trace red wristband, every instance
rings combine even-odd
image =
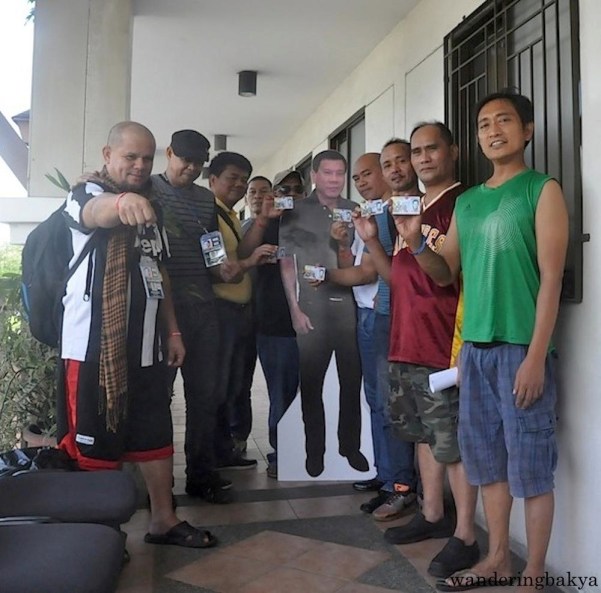
[[[177,331],[176,331],[168,333],[168,337],[182,336],[181,332]]]
[[[115,207],[118,211],[119,210],[119,206],[120,200],[129,192],[122,192],[124,193],[120,193],[116,198],[115,203]]]
[[[255,224],[260,228],[264,229],[267,227],[267,223],[261,222],[258,218],[256,219],[255,220]]]

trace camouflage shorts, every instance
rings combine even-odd
[[[389,413],[396,435],[403,439],[415,442],[428,443],[436,460],[441,463],[453,463],[460,460],[457,433],[459,405],[458,389],[453,387],[434,394],[430,392],[428,379],[430,374],[440,369],[394,362],[389,365],[390,382]]]

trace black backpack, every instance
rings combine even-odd
[[[73,256],[71,234],[66,222],[63,212],[66,206],[66,201],[44,221],[37,226],[27,237],[22,253],[22,276],[21,295],[26,317],[29,323],[32,335],[39,341],[51,347],[58,347],[62,316],[62,299],[64,295],[67,281],[93,247],[93,237],[89,240],[75,263],[69,269],[69,263]]]

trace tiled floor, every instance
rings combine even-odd
[[[254,429],[248,444],[248,457],[259,459],[258,468],[250,470],[223,472],[224,476],[233,481],[237,499],[229,505],[211,505],[185,495],[183,443],[184,403],[179,384],[173,404],[176,450],[174,491],[178,500],[178,516],[196,526],[210,527],[221,543],[216,549],[194,550],[170,546],[154,546],[143,543],[148,517],[148,510],[139,510],[126,526],[131,562],[124,567],[117,593],[393,593],[430,593],[436,580],[426,573],[429,562],[444,544],[444,540],[434,540],[406,546],[392,546],[385,543],[381,533],[384,529],[408,521],[409,516],[391,523],[379,524],[359,511],[359,505],[372,495],[355,493],[348,483],[279,482],[267,477],[265,456],[269,451],[266,428],[268,406],[264,380],[259,368],[253,388]],[[508,591],[507,587],[489,588],[490,593]]]

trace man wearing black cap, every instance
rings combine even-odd
[[[186,492],[192,496],[200,496],[210,502],[219,503],[229,502],[231,482],[222,479],[215,470],[214,439],[218,408],[216,395],[219,343],[219,334],[211,276],[214,271],[221,277],[221,281],[227,281],[227,266],[207,269],[200,248],[200,236],[218,229],[215,201],[212,192],[195,184],[209,155],[210,142],[195,130],[182,130],[174,133],[166,152],[168,163],[165,173],[152,176],[153,194],[163,207],[171,254],[166,265],[172,281],[173,298],[179,326],[188,353],[181,371],[183,377],[186,408],[185,454],[186,458]]]

